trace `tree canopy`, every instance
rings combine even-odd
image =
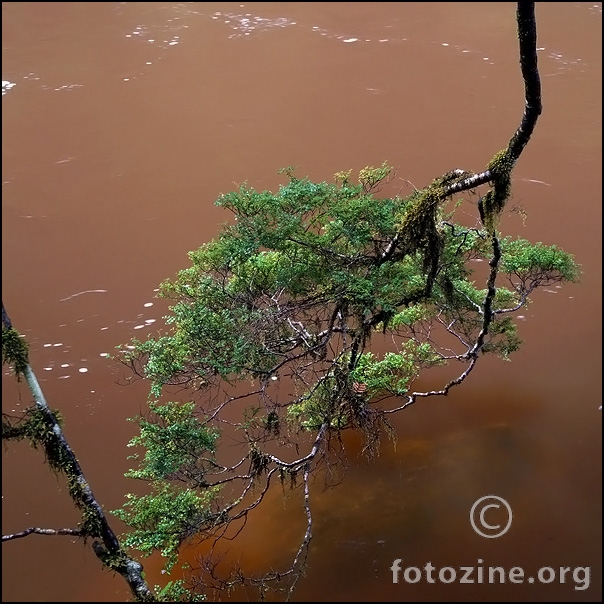
[[[138,418],[141,434],[130,443],[146,450],[129,476],[150,481],[156,494],[141,497],[131,496],[118,515],[134,529],[125,542],[145,552],[161,548],[170,566],[176,562],[179,545],[188,537],[210,538],[222,533],[229,524],[242,518],[261,501],[274,476],[295,486],[299,477],[307,499],[309,476],[335,453],[340,431],[354,428],[363,431],[368,455],[376,451],[383,433],[391,433],[388,415],[406,408],[421,397],[444,395],[468,376],[481,356],[497,354],[505,359],[520,346],[513,315],[530,302],[529,296],[537,287],[578,279],[579,270],[571,255],[556,247],[500,235],[496,226],[502,203],[481,223],[466,227],[455,219],[457,205],[447,196],[447,187],[468,178],[467,172],[453,171],[407,196],[379,197],[380,186],[392,176],[392,168],[386,164],[361,170],[355,183],[350,172],[336,173],[333,184],[296,177],[291,169],[283,170],[288,181],[275,192],[257,191],[245,184],[215,201],[233,214],[215,239],[189,254],[192,265],[161,284],[160,295],[172,300],[165,335],[131,342],[120,357],[138,375],[150,380],[150,416]],[[418,392],[412,387],[420,376],[434,366],[452,365],[456,377],[434,390]],[[242,458],[234,464],[222,460],[221,435],[228,426],[246,439]],[[308,508],[308,528],[291,570],[292,575],[310,540],[311,516]],[[174,385],[184,389],[189,399],[171,400]],[[308,451],[302,456],[298,452],[305,442]]]

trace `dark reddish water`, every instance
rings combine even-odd
[[[102,356],[119,344],[159,329],[163,309],[153,295],[160,282],[188,265],[186,253],[215,236],[228,214],[212,206],[216,197],[244,181],[258,188],[274,189],[284,180],[276,171],[291,164],[314,180],[330,180],[336,171],[390,162],[400,177],[420,186],[453,167],[481,171],[495,152],[505,146],[520,120],[524,89],[519,75],[514,3],[66,3],[4,2],[2,6],[3,151],[2,295],[11,318],[32,344],[31,360],[51,406],[64,413],[66,433],[98,498],[108,511],[122,505],[124,493],[137,487],[122,476],[129,467],[127,444],[136,429],[127,420],[145,407],[146,385],[123,386],[124,372]],[[573,253],[585,272],[581,283],[539,292],[519,328],[525,344],[509,363],[485,359],[466,383],[445,399],[420,402],[395,419],[399,439],[396,448],[385,442],[379,458],[367,462],[354,438],[348,439],[348,468],[341,485],[329,490],[314,489],[315,524],[307,574],[292,598],[297,601],[601,601],[601,406],[602,3],[555,2],[537,4],[544,113],[514,172],[514,200],[528,215],[508,214],[502,224],[506,233],[557,245]],[[126,601],[130,596],[123,579],[103,570],[90,548],[69,538],[33,536],[3,544],[2,601]],[[22,442],[3,451],[3,534],[33,527],[75,526],[78,519],[62,482],[51,475],[40,453]],[[299,496],[273,492],[239,539],[229,544],[228,558],[250,571],[287,568],[305,528]],[[574,580],[497,585],[426,582],[393,584],[390,566],[398,557],[406,567],[518,566],[534,577],[540,567],[590,567],[589,585]],[[492,493],[508,500],[515,516],[510,531],[499,539],[483,539],[470,528],[469,510],[476,499]],[[3,375],[3,412],[17,412],[31,403],[29,391]],[[150,584],[165,583],[157,559],[144,561]]]

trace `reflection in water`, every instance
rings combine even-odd
[[[145,409],[146,385],[125,385],[126,373],[109,358],[117,345],[161,330],[167,305],[154,297],[158,283],[188,265],[187,252],[215,236],[228,217],[212,204],[217,197],[242,183],[273,190],[281,183],[278,168],[294,164],[301,175],[328,180],[339,170],[391,162],[400,174],[394,192],[408,180],[420,187],[452,167],[479,170],[513,133],[522,114],[513,3],[3,3],[3,297],[12,318],[31,343],[31,360],[51,406],[62,409],[66,434],[105,510],[121,506],[124,493],[141,487],[124,478],[134,426],[125,420]],[[514,205],[523,210],[504,217],[502,227],[527,239],[557,244],[575,254],[585,273],[582,284],[539,293],[519,324],[524,346],[508,363],[486,361],[462,388],[445,399],[416,405],[395,419],[398,443],[384,442],[378,459],[365,460],[357,436],[345,436],[346,459],[336,488],[313,490],[314,531],[307,575],[294,595],[296,601],[597,601],[601,599],[601,331],[599,326],[601,281],[601,3],[538,3],[537,10],[544,110],[533,138],[514,173]],[[103,572],[90,549],[67,539],[33,536],[3,545],[3,601],[125,601],[129,595],[121,579]],[[26,445],[3,452],[3,533],[31,526],[74,526],[79,521],[62,483],[50,474],[41,456]],[[223,544],[226,562],[241,562],[249,573],[288,567],[305,525],[298,491],[284,493],[278,487],[236,541]],[[396,557],[408,565],[460,566],[483,563],[528,568],[592,565],[592,584],[584,592],[556,582],[546,585],[393,585],[389,568]],[[514,509],[514,522],[505,539],[485,540],[472,533],[467,516],[474,500],[491,492],[506,498]],[[3,411],[15,413],[31,404],[29,392],[3,371]],[[151,584],[167,582],[153,557],[144,563]],[[203,549],[190,546],[191,564]]]

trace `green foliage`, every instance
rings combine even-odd
[[[443,363],[441,358],[436,355],[429,343],[421,343],[411,340],[404,345],[403,350],[397,353],[387,352],[380,361],[373,352],[368,352],[361,355],[355,369],[351,373],[351,379],[366,386],[369,398],[385,394],[397,396],[402,396],[407,392],[409,382],[415,378],[421,366],[430,366]]]
[[[177,488],[167,483],[159,481],[153,484],[153,493],[140,497],[130,493],[126,495],[127,501],[121,509],[111,511],[134,530],[122,537],[122,545],[139,551],[146,557],[158,550],[167,560],[166,567],[168,571],[176,564],[178,548],[185,539],[199,530],[212,518],[210,504],[216,493],[216,489],[205,489],[200,496],[194,490]]]
[[[334,185],[293,178],[275,194],[255,191],[244,186],[237,191],[220,197],[217,204],[235,213],[235,223],[225,227],[219,237],[190,254],[193,266],[180,272],[177,279],[162,283],[161,295],[176,299],[169,322],[174,327],[173,334],[144,342],[134,341],[135,350],[122,352],[126,360],[144,357],[144,374],[158,385],[169,383],[178,375],[209,382],[216,376],[229,381],[241,380],[245,375],[266,373],[275,365],[283,348],[268,345],[278,340],[287,343],[293,332],[270,301],[280,291],[291,305],[332,304],[346,300],[352,311],[360,314],[377,306],[396,307],[402,294],[395,286],[403,283],[409,267],[398,268],[393,265],[372,268],[375,242],[388,239],[396,233],[398,216],[406,202],[398,198],[376,202],[371,194],[364,191],[362,185]],[[160,394],[159,386],[152,394]]]
[[[486,168],[491,172],[493,185],[492,189],[487,192],[482,201],[483,207],[485,225],[490,232],[495,228],[497,219],[504,207],[509,197],[511,189],[511,174],[515,161],[507,148],[496,153]]]
[[[432,318],[432,312],[430,308],[419,304],[411,304],[394,315],[388,325],[393,329],[403,326],[408,327],[412,327],[418,322]]]
[[[11,327],[10,329],[2,326],[2,364],[13,364],[13,369],[19,381],[21,374],[23,374],[29,363],[28,354],[29,356],[29,346],[26,340],[21,336],[17,330]]]
[[[521,345],[522,341],[517,334],[517,329],[511,317],[495,319],[491,327],[491,332],[492,336],[489,342],[485,343],[483,350],[484,353],[495,353],[505,360],[509,360],[509,354],[516,351]]]
[[[580,271],[572,256],[554,245],[548,246],[539,242],[534,244],[522,239],[513,240],[509,237],[502,239],[501,243],[503,255],[502,264],[502,270],[510,275],[514,275],[524,283],[532,283],[536,285],[565,281],[576,282],[579,278]]]
[[[202,602],[207,600],[206,596],[202,594],[195,594],[186,588],[184,580],[175,580],[173,581],[169,581],[163,588],[158,585],[155,586],[155,590],[157,597],[157,601],[162,602]]]
[[[34,405],[25,409],[21,417],[16,418],[12,418],[7,415],[3,415],[2,428],[2,438],[6,440],[11,440],[20,441],[24,439],[29,440],[32,447],[36,448],[54,440],[54,433],[51,425],[48,421],[47,417],[37,405]],[[55,410],[53,413],[58,424],[62,425],[62,417],[59,411]]]
[[[208,392],[222,382],[233,384],[249,379],[268,380],[283,359],[296,354],[322,356],[328,349],[319,336],[333,330],[336,318],[357,348],[366,346],[370,331],[379,330],[417,339],[417,330],[438,318],[454,322],[467,337],[481,328],[481,310],[487,290],[474,286],[472,259],[490,260],[491,233],[450,223],[443,210],[444,188],[458,176],[451,172],[406,198],[399,197],[376,199],[374,191],[392,171],[386,163],[378,168],[366,167],[359,174],[359,184],[352,184],[349,171],[337,173],[335,184],[295,178],[292,167],[284,170],[290,181],[274,193],[243,186],[218,198],[217,205],[231,211],[234,218],[215,239],[189,254],[193,266],[179,272],[176,279],[163,282],[159,294],[175,301],[167,320],[171,333],[143,342],[133,340],[133,349],[122,352],[125,360],[142,364],[144,375],[152,381],[152,395],[158,397],[164,384],[187,384]],[[502,243],[502,269],[516,278],[515,289],[498,288],[492,297],[495,310],[517,305],[532,286],[555,280],[575,280],[579,271],[571,256],[556,248],[505,239]],[[416,370],[403,361],[407,352],[383,359],[374,371],[393,371],[395,361],[401,363],[396,383],[376,376],[373,392],[403,393]],[[509,195],[509,173],[513,165],[505,152],[500,152],[488,166],[494,175],[495,205],[488,212],[499,213],[501,199]],[[325,416],[315,408],[324,406],[326,382],[293,403],[295,417],[304,409],[314,418]],[[362,356],[352,355],[348,372],[353,371]]]
[[[340,404],[343,402],[342,392],[338,388],[336,377],[330,374],[316,384],[314,388],[303,396],[300,401],[288,406],[288,420],[306,431],[317,431],[322,425],[326,425],[335,430],[341,429],[346,426],[348,419],[345,406]]]
[[[205,484],[203,476],[204,468],[200,461],[214,454],[218,432],[202,425],[194,414],[195,403],[182,404],[175,402],[169,402],[164,404],[150,403],[151,417],[147,418],[140,417],[135,420],[139,424],[140,434],[130,441],[128,447],[141,447],[145,449],[145,454],[138,469],[129,471],[126,475],[133,478],[148,480],[160,480],[177,477],[190,483]],[[132,457],[138,459],[138,454]]]
[[[145,557],[158,549],[167,560],[166,569],[171,569],[177,561],[178,548],[185,538],[199,530],[214,517],[209,509],[211,503],[218,493],[218,487],[208,488],[204,475],[208,465],[212,465],[218,436],[218,431],[202,425],[196,416],[194,403],[168,402],[164,404],[150,402],[150,416],[135,418],[141,433],[132,439],[128,446],[144,448],[145,452],[138,468],[129,470],[125,476],[151,481],[152,493],[142,496],[129,493],[123,507],[112,512],[134,530],[123,537],[124,546],[139,550]],[[177,581],[164,593],[164,597],[175,597],[184,587]],[[188,488],[175,487],[172,483],[178,481],[184,483]],[[140,459],[137,453],[130,458]],[[194,489],[201,489],[200,494]]]
[[[372,166],[367,166],[359,171],[359,181],[365,191],[369,191],[375,188],[378,184],[389,176],[392,171],[392,167],[385,162],[383,162],[381,166],[377,168]],[[350,175],[349,171],[348,175]]]
[[[33,448],[43,448],[48,462],[52,470],[56,472],[70,472],[72,459],[55,431],[55,426],[61,426],[64,421],[59,410],[45,410],[36,404],[25,410],[23,417],[16,422],[12,422],[4,418],[10,428],[9,437],[15,440],[27,439]]]
[[[150,417],[137,419],[141,433],[129,445],[146,450],[139,467],[126,475],[151,481],[153,493],[142,497],[131,495],[118,515],[134,529],[125,542],[147,555],[158,549],[168,560],[168,569],[175,563],[178,547],[187,536],[229,520],[227,512],[241,503],[243,495],[219,506],[214,485],[249,480],[249,488],[268,477],[276,462],[280,478],[293,486],[305,463],[280,463],[262,447],[268,442],[297,447],[296,437],[301,432],[335,433],[357,427],[366,438],[366,450],[375,451],[382,428],[389,430],[377,403],[390,396],[410,400],[410,386],[423,371],[453,359],[464,362],[480,354],[497,354],[505,359],[521,345],[511,313],[526,303],[533,288],[554,281],[574,281],[580,271],[571,256],[556,248],[506,238],[500,243],[493,225],[509,194],[510,161],[506,154],[497,154],[490,166],[494,176],[494,192],[487,199],[487,228],[468,228],[452,221],[454,212],[445,213],[447,186],[466,175],[453,171],[406,197],[377,198],[375,192],[392,171],[387,164],[362,169],[355,185],[348,170],[337,173],[334,184],[295,178],[292,167],[282,170],[289,180],[275,192],[256,190],[245,185],[220,197],[215,204],[232,212],[232,222],[224,225],[216,238],[188,254],[192,265],[161,284],[160,295],[172,301],[165,334],[145,341],[133,340],[121,358],[151,381]],[[222,465],[216,458],[218,433],[204,422],[233,424],[249,447],[244,459],[234,466]],[[158,403],[165,385],[187,386],[201,395],[198,404]],[[391,348],[380,355],[370,348],[373,337],[381,337]],[[487,268],[490,277],[478,285],[475,267]],[[246,475],[242,474],[243,463],[250,463]],[[228,408],[228,420],[220,414]]]

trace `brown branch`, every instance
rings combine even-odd
[[[540,78],[538,68],[537,49],[537,33],[535,17],[535,2],[526,2],[522,1],[517,3],[517,28],[519,43],[520,65],[525,87],[525,105],[522,120],[517,130],[509,142],[507,147],[508,155],[515,164],[523,150],[530,139],[538,119],[542,111]],[[454,183],[445,189],[443,199],[461,191],[473,189],[481,185],[492,181],[494,175],[488,169],[480,173]]]
[[[319,430],[309,453],[305,456],[293,462],[284,462],[271,455],[267,455],[277,466],[267,472],[265,484],[256,499],[239,512],[221,523],[222,534],[215,539],[210,556],[199,556],[200,570],[214,583],[202,578],[196,579],[196,586],[205,589],[216,589],[220,590],[231,589],[238,585],[243,586],[254,586],[260,589],[261,601],[264,601],[264,593],[270,589],[279,590],[287,590],[287,602],[291,597],[296,585],[303,572],[312,538],[312,514],[310,504],[310,477],[312,470],[311,465],[320,452],[323,444],[328,435],[328,424],[323,424]],[[239,568],[232,569],[229,577],[225,579],[218,576],[216,569],[219,562],[213,555],[215,545],[219,538],[225,538],[225,525],[229,525],[236,520],[242,520],[246,523],[249,512],[259,505],[268,491],[271,478],[276,471],[283,468],[299,470],[303,471],[303,485],[304,501],[303,505],[307,519],[305,532],[295,555],[289,568],[281,572],[273,571],[265,574],[260,577],[249,577]],[[237,500],[224,509],[223,513],[229,511],[239,504],[253,485],[253,479]],[[292,578],[288,588],[276,586],[288,577]]]
[[[67,475],[70,483],[70,494],[76,506],[86,512],[86,519],[82,524],[81,537],[100,538],[102,542],[93,541],[92,546],[97,556],[105,566],[123,576],[129,586],[134,597],[139,601],[158,601],[148,587],[142,575],[143,569],[142,565],[128,556],[121,547],[118,539],[111,528],[101,506],[96,500],[77,459],[66,439],[56,418],[49,407],[35,374],[28,363],[23,372],[25,378],[34,398],[36,407],[52,430],[42,444],[48,459],[53,460],[59,458],[60,462],[55,461],[54,467]],[[8,329],[12,324],[2,302],[2,314],[3,326]],[[33,530],[29,532],[39,532],[45,529]],[[55,451],[60,451],[59,457]]]
[[[460,384],[466,379],[473,369],[477,361],[477,357],[473,357],[467,369],[456,378],[449,381],[442,389],[423,392],[415,392],[405,397],[408,400],[404,404],[392,409],[383,411],[384,414],[392,414],[403,410],[417,402],[417,399],[421,398],[425,398],[433,396],[446,396],[451,388]]]
[[[532,134],[538,119],[542,111],[540,78],[538,68],[537,49],[537,36],[535,16],[535,2],[517,2],[518,37],[520,46],[520,64],[525,87],[525,107],[523,116],[520,126],[510,141],[508,147],[508,152],[515,162],[518,159]]]
[[[84,535],[80,529],[71,529],[67,528],[57,529],[47,529],[35,527],[31,527],[17,533],[2,535],[2,542],[25,537],[31,534],[52,535],[52,536],[63,535],[76,536],[80,537]]]

